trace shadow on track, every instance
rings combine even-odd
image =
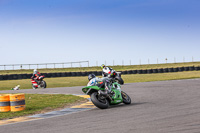
[[[126,105],[128,104],[123,104],[123,103],[115,105],[108,106],[110,107],[107,109],[118,108],[119,108],[127,106],[127,107],[130,106],[136,106],[144,104],[149,104],[149,102],[143,102],[139,103],[133,103]]]

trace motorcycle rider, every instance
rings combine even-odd
[[[102,71],[102,76],[105,77],[109,77],[109,78],[115,75],[115,73],[116,75],[115,70],[111,69],[113,68],[108,67],[103,64],[101,65]]]
[[[40,72],[36,70],[38,69],[34,69],[33,72],[33,74],[31,78],[32,79],[38,84],[39,82],[39,77],[42,75],[39,73]]]
[[[111,91],[110,81],[111,79],[107,77],[99,78],[97,77],[93,74],[89,74],[88,76],[89,84],[88,82],[87,86],[98,86],[100,88],[105,88],[105,91],[99,91],[99,94],[102,95],[107,96],[108,94],[112,94],[115,92]]]

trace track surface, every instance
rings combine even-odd
[[[43,133],[82,133],[86,132],[101,133],[106,133],[110,132],[117,133],[200,133],[200,79],[195,79],[193,80],[184,80],[164,81],[126,84],[122,86],[122,89],[129,94],[132,99],[133,104],[129,105],[121,104],[110,108],[105,110],[103,110],[96,108],[89,110],[71,114],[56,117],[13,124],[0,126],[0,131],[7,133],[34,133],[38,132]],[[71,87],[67,88],[56,88],[52,89],[50,88],[43,90],[21,90],[16,92],[33,93],[60,93],[83,94],[81,91],[81,87]],[[12,91],[0,91],[0,93],[9,93]]]

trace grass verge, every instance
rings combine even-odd
[[[187,72],[180,72],[170,73],[166,73],[150,74],[135,74],[122,76],[123,80],[124,78],[125,83],[128,83],[143,82],[160,81],[169,80],[174,80],[185,79],[189,79],[200,78],[200,71],[189,71]]]
[[[187,79],[196,78],[200,78],[200,71],[189,71],[185,72],[181,72],[167,73],[149,74],[138,74],[122,75],[123,80],[124,78],[125,83],[144,82],[157,81],[168,80]],[[67,77],[51,78],[47,78],[43,79],[47,82],[47,86],[48,88],[63,87],[82,86],[86,86],[87,82],[88,84],[88,80],[87,76],[83,76],[85,77]],[[22,80],[8,80],[0,81],[0,90],[8,90],[19,84],[21,87],[21,89],[30,89],[32,85],[30,79],[24,79]]]
[[[53,110],[57,108],[62,108],[73,104],[74,103],[82,101],[86,100],[85,99],[80,97],[71,95],[57,94],[25,94],[26,109],[22,111],[16,112],[0,112],[0,120],[4,119],[11,118],[33,114],[45,112]]]
[[[48,89],[49,88],[62,87],[66,87],[79,86],[86,85],[88,81],[88,80],[87,76],[83,77],[65,77],[49,78],[45,78],[44,80],[46,81]],[[30,79],[22,79],[18,80],[4,80],[0,81],[0,90],[9,90],[17,85],[20,85],[20,89],[30,89],[32,88],[32,84]]]

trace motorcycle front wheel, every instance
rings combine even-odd
[[[126,104],[131,104],[131,99],[125,92],[121,91],[121,94],[123,99],[123,103]]]
[[[37,87],[35,87],[32,83],[32,89],[37,89]]]
[[[101,109],[105,109],[109,107],[109,103],[107,99],[103,99],[99,96],[97,92],[95,92],[91,94],[91,100],[93,104],[97,107]]]

